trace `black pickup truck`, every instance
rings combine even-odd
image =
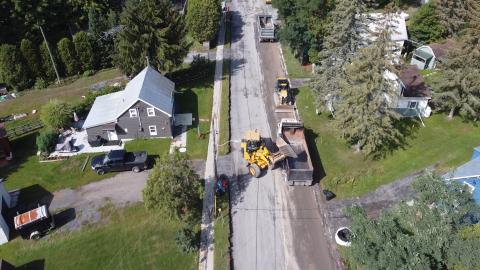
[[[92,158],[91,163],[92,170],[96,171],[100,176],[107,172],[114,171],[126,171],[131,170],[136,173],[140,172],[143,169],[147,169],[147,151],[135,152],[127,152],[124,150],[112,150],[107,154],[96,156]]]

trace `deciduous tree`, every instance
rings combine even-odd
[[[155,165],[149,174],[146,186],[143,192],[143,197],[145,202],[145,206],[149,209],[159,209],[175,217],[182,218],[185,216],[191,216],[191,211],[201,211],[202,200],[203,190],[199,177],[192,169],[185,155],[178,153],[171,155],[165,155],[156,160]]]
[[[72,106],[69,103],[55,99],[53,99],[43,106],[40,111],[40,117],[43,123],[48,127],[52,128],[53,130],[57,130],[61,128],[66,128],[72,122],[73,116]]]
[[[432,175],[424,175],[413,184],[418,196],[409,203],[401,203],[383,211],[377,219],[369,219],[364,210],[357,206],[352,207],[347,210],[347,214],[351,219],[352,223],[350,228],[354,235],[351,246],[346,251],[348,260],[355,268],[368,269],[479,269],[480,261],[478,261],[480,241],[478,237],[466,239],[464,231],[472,225],[479,216],[480,210],[471,198],[471,194],[457,182],[445,182],[442,178]]]
[[[134,75],[143,69],[147,63],[147,57],[150,64],[159,70],[166,71],[170,71],[182,63],[184,58],[188,52],[188,44],[185,38],[186,31],[184,22],[177,12],[172,7],[171,3],[166,0],[144,0],[140,2],[134,1],[128,1],[124,10],[121,16],[121,23],[123,30],[117,35],[116,51],[117,53],[114,60],[117,66],[128,75]]]
[[[210,41],[214,37],[218,30],[219,26],[219,21],[221,14],[221,8],[219,0],[192,0],[188,2],[186,20],[188,30],[196,40],[201,42],[206,41]]]

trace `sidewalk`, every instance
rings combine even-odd
[[[222,85],[223,63],[223,56],[225,32],[224,14],[222,16],[218,39],[216,57],[216,62],[214,82],[211,131],[209,137],[209,142],[205,173],[205,194],[203,208],[201,230],[201,238],[199,260],[199,270],[213,270],[214,266],[214,247],[213,243],[214,225],[214,220],[213,215],[215,175],[216,160],[217,139],[219,127],[218,122],[218,117],[220,109]]]

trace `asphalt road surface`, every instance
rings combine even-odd
[[[240,147],[237,142],[232,148],[234,164],[237,179],[232,185],[232,245],[234,269],[244,270],[267,269],[336,269],[330,254],[331,246],[325,237],[322,217],[312,187],[288,187],[283,180],[279,169],[268,171],[259,179],[251,178],[248,174],[246,164],[240,153]],[[232,36],[231,63],[232,67],[231,88],[231,129],[233,141],[240,141],[246,130],[258,130],[265,139],[274,137],[277,120],[273,112],[272,94],[275,77],[283,75],[279,48],[277,43],[258,43],[255,31],[256,26],[255,19],[257,14],[268,12],[262,0],[233,0],[232,5]]]

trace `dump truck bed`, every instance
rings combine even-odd
[[[279,128],[280,135],[290,146],[296,154],[296,156],[290,156],[286,158],[285,166],[286,174],[286,181],[291,185],[311,185],[313,181],[313,166],[306,141],[303,124],[301,122],[294,119],[282,119]]]
[[[273,17],[271,15],[267,15],[261,14],[263,15],[257,15],[257,22],[258,28],[259,40],[262,41],[268,40],[272,41],[276,40],[275,30],[275,26],[273,21]]]

